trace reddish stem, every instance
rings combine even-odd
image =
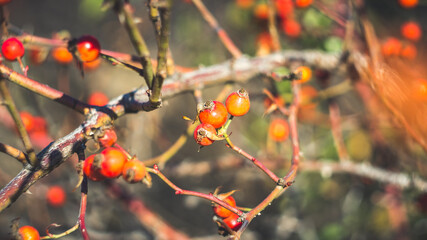
[[[175,190],[175,194],[180,195],[188,195],[206,199],[219,205],[227,209],[240,216],[242,216],[243,212],[236,208],[231,206],[222,200],[218,198],[211,193],[210,194],[206,194],[189,190],[185,190],[180,188],[170,181],[166,176],[161,173],[157,166],[158,165],[154,165],[154,168],[147,168],[147,171],[157,175],[160,178],[170,187],[174,190]]]
[[[84,176],[83,181],[81,187],[81,196],[80,211],[78,221],[80,228],[81,233],[84,240],[90,240],[89,235],[86,228],[85,221],[85,217],[87,205],[87,197],[88,189],[87,178],[88,177]]]
[[[81,113],[84,113],[84,109],[90,107],[89,105],[78,100],[58,90],[52,88],[46,85],[42,84],[16,72],[2,64],[0,64],[0,73],[7,79],[27,89],[50,99],[56,102],[60,103]]]
[[[85,217],[87,205],[88,184],[87,178],[85,174],[83,174],[83,180],[81,184],[81,199],[79,215],[78,222],[82,236],[84,240],[88,240],[90,239],[86,228],[85,221]],[[78,156],[80,162],[83,162],[85,159],[85,154],[83,150],[81,150],[77,152]]]
[[[254,166],[255,165],[268,175],[275,183],[279,183],[278,182],[280,178],[276,175],[270,170],[266,167],[258,160],[254,157],[240,148],[234,145],[231,145],[227,144],[228,147],[235,151],[239,154],[243,156],[253,162]]]

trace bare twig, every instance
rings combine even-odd
[[[356,163],[349,161],[338,162],[332,161],[323,161],[317,160],[315,161],[306,161],[302,162],[301,168],[305,171],[318,171],[326,176],[336,173],[344,173],[356,175],[368,178],[376,181],[394,185],[399,187],[408,189],[410,188],[414,188],[427,193],[427,181],[415,175],[398,172],[395,172],[379,168],[366,163]]]
[[[229,37],[227,33],[225,31],[219,24],[215,18],[206,7],[201,0],[192,0],[194,4],[198,9],[201,13],[203,17],[208,23],[217,33],[220,39],[229,52],[231,53],[234,58],[240,58],[242,54]]]
[[[136,216],[136,217],[144,227],[159,239],[166,240],[187,240],[190,238],[183,233],[175,229],[162,219],[155,213],[146,206],[145,206],[144,202],[134,196],[116,183],[117,182],[105,182],[108,186],[109,192],[113,197],[117,198],[122,201],[124,205],[128,210],[130,212]]]
[[[186,195],[193,196],[205,199],[215,203],[221,206],[226,208],[232,212],[240,216],[244,215],[242,211],[235,207],[231,206],[224,201],[215,196],[211,193],[210,194],[206,194],[189,190],[185,190],[177,186],[171,181],[158,169],[157,165],[153,165],[155,166],[152,168],[146,168],[148,172],[155,174],[164,182],[171,188],[174,190],[176,195]]]
[[[28,164],[26,154],[19,150],[11,146],[6,144],[0,143],[0,152],[2,152],[14,158],[20,162],[24,165]]]
[[[5,103],[9,112],[13,119],[17,127],[18,131],[20,135],[25,148],[25,150],[29,159],[28,159],[30,164],[35,167],[38,163],[36,155],[28,134],[27,130],[26,130],[16,106],[7,86],[5,79],[1,78],[0,79],[0,91],[3,97]]]
[[[145,81],[148,87],[152,86],[154,75],[153,68],[151,64],[149,51],[144,39],[141,34],[135,23],[135,21],[132,11],[132,7],[128,1],[116,0],[117,4],[116,10],[119,17],[119,19],[123,19],[122,23],[123,23],[125,27],[128,32],[130,39],[140,58],[140,61],[143,68],[144,69],[143,74]]]
[[[0,74],[8,80],[17,84],[27,89],[68,107],[80,113],[84,113],[84,109],[91,106],[78,100],[58,90],[52,88],[46,85],[42,84],[27,77],[16,72],[2,64],[0,64]]]
[[[271,36],[272,40],[272,47],[274,51],[279,51],[281,47],[280,46],[280,41],[278,32],[277,28],[276,19],[276,9],[275,5],[276,1],[274,0],[269,0],[268,3],[269,9],[268,14],[269,12],[268,19],[268,26],[269,32]]]
[[[170,23],[170,7],[171,1],[167,1],[167,5],[159,8],[161,21],[160,38],[159,36],[157,63],[158,61],[156,74],[153,81],[153,85],[150,88],[152,92],[150,98],[150,102],[155,106],[159,107],[161,103],[161,90],[164,80],[167,76],[167,68],[166,64],[167,60],[167,52],[169,48],[169,41],[170,29],[169,31]]]

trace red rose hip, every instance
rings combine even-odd
[[[123,168],[126,161],[126,157],[123,153],[123,152],[115,148],[110,147],[105,149],[100,153],[100,161],[99,165],[100,167],[100,172],[104,177],[109,178],[115,178],[119,177],[122,173]]]
[[[142,181],[146,174],[146,171],[144,163],[136,159],[134,159],[125,163],[125,164],[122,171],[122,175],[125,181],[126,181],[130,183],[136,183]]]
[[[227,97],[226,102],[226,106],[228,113],[232,115],[233,116],[242,116],[246,114],[249,111],[250,105],[249,95],[245,89],[241,89],[237,91],[232,93]]]
[[[31,226],[23,226],[19,228],[18,233],[19,236],[21,240],[39,240],[40,238],[39,232],[33,227]]]
[[[85,35],[77,39],[76,48],[77,51],[76,54],[82,62],[90,62],[94,61],[99,57],[100,51],[101,50],[100,45],[97,39],[94,37],[90,35]]]
[[[215,101],[208,101],[204,103],[203,108],[199,113],[199,119],[201,123],[211,124],[214,128],[219,128],[224,125],[227,120],[228,113],[226,107],[221,102]]]
[[[12,37],[4,41],[2,45],[2,54],[4,58],[10,61],[14,61],[17,60],[18,57],[22,57],[24,55],[25,51],[24,47],[21,41],[16,38]]]
[[[197,143],[202,146],[206,146],[211,145],[214,141],[207,136],[210,134],[216,134],[216,131],[214,127],[210,124],[202,123],[203,124],[198,125],[195,130],[193,136]]]

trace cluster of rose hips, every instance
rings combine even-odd
[[[387,38],[385,42],[382,45],[382,53],[384,57],[398,56],[407,59],[412,60],[416,58],[417,54],[417,48],[415,44],[417,42],[421,39],[422,35],[422,31],[420,26],[417,22],[413,21],[409,21],[402,24],[401,29],[401,35],[406,40],[400,40],[395,37],[391,37]]]
[[[51,53],[54,60],[60,64],[65,65],[70,64],[74,59],[73,55],[81,62],[84,70],[92,70],[97,68],[100,64],[101,60],[99,57],[101,49],[99,42],[95,37],[89,35],[85,35],[75,39],[68,41],[68,47],[59,46],[54,48]]]
[[[219,205],[214,203],[213,205],[214,219],[218,225],[220,233],[225,236],[231,233],[231,231],[238,231],[242,225],[242,223],[239,219],[239,215],[238,215],[223,207]],[[232,191],[228,193],[218,194],[217,197],[232,207],[236,207],[236,202],[233,196],[231,195],[235,192],[233,191]]]
[[[205,102],[198,112],[198,118],[201,123],[196,128],[194,132],[194,138],[199,145],[203,146],[207,146],[211,144],[216,140],[222,139],[217,136],[217,131],[215,130],[223,127],[226,122],[228,118],[228,114],[232,115],[230,118],[237,116],[243,116],[249,111],[250,105],[249,95],[245,89],[241,89],[237,91],[232,93],[228,96],[226,100],[225,105],[218,101],[209,101]]]
[[[297,38],[301,35],[302,29],[301,25],[296,18],[296,14],[294,12],[295,8],[303,9],[307,8],[312,5],[313,0],[275,0],[274,3],[281,29],[285,35],[291,38]],[[259,56],[266,55],[272,52],[274,48],[272,38],[269,32],[263,32],[258,35],[256,40],[257,46],[257,55]],[[270,9],[267,3],[263,2],[258,4],[254,8],[254,14],[256,18],[262,21],[267,21]],[[237,0],[236,4],[241,8],[245,9],[249,9],[252,5],[254,1],[252,0]]]
[[[73,61],[73,55],[77,57],[78,60],[84,63],[84,65],[87,69],[91,69],[96,68],[99,64],[99,57],[101,49],[99,42],[95,37],[89,35],[85,35],[75,39],[69,41],[68,48],[64,47],[55,47],[52,51],[52,56],[58,63],[63,64],[67,64]],[[4,58],[10,61],[19,61],[23,57],[25,53],[25,49],[23,44],[18,38],[12,37],[5,40],[2,44],[1,50]],[[36,63],[40,63],[37,57],[31,57]],[[37,50],[36,52],[30,55],[36,56]]]
[[[123,152],[123,150],[112,146],[117,142],[117,136],[115,132],[112,128],[104,129],[104,134],[97,139],[101,147],[105,148],[99,153],[91,155],[85,159],[83,166],[83,171],[88,178],[94,181],[101,181],[105,179],[113,179],[122,176],[124,180],[130,183],[136,183],[142,181],[146,174],[145,165],[140,161],[134,157],[128,157],[128,154]]]
[[[288,36],[292,38],[300,37],[301,32],[301,27],[298,21],[295,19],[294,8],[307,8],[312,4],[313,0],[275,0],[274,3],[281,25],[283,32]],[[236,4],[239,8],[246,9],[253,9],[253,13],[256,18],[262,21],[267,20],[269,15],[270,10],[268,5],[265,1],[255,4],[254,5],[255,0],[236,0]]]
[[[422,38],[422,29],[418,22],[412,21],[407,21],[401,25],[400,31],[401,35],[404,39],[402,41],[395,37],[388,37],[382,45],[382,53],[385,57],[396,56],[411,60],[415,59],[417,55],[417,48],[415,44],[417,42]],[[405,8],[413,8],[418,6],[418,0],[398,0],[400,5]]]

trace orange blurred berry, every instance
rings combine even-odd
[[[301,74],[301,79],[297,80],[298,83],[304,83],[310,80],[312,76],[312,71],[309,67],[305,66],[300,66],[295,70],[295,74]]]
[[[427,80],[425,79],[417,79],[413,82],[412,87],[412,94],[411,94],[414,98],[415,100],[419,101],[423,101],[423,102],[427,101]]]
[[[292,0],[276,0],[275,3],[275,4],[277,11],[278,15],[283,18],[286,18],[293,13],[294,6]]]
[[[64,205],[66,200],[66,194],[64,190],[61,186],[57,186],[51,186],[48,190],[46,196],[46,198],[49,204],[54,207],[60,207]]]
[[[105,106],[109,101],[108,97],[103,93],[101,92],[95,92],[91,94],[88,99],[88,104],[95,106]]]
[[[273,43],[271,35],[267,32],[263,32],[257,35],[257,45],[261,45],[271,47]]]
[[[295,0],[295,5],[300,8],[305,8],[311,5],[313,1],[314,0]]]
[[[418,41],[421,38],[422,34],[421,28],[419,24],[415,22],[411,21],[408,21],[401,26],[401,35],[407,39],[414,41]]]
[[[83,66],[84,70],[88,71],[97,69],[99,66],[101,62],[101,58],[97,58],[96,60],[89,62],[83,62]]]
[[[418,0],[398,0],[400,5],[403,7],[408,8],[412,8],[418,5]]]
[[[40,240],[40,236],[39,233],[34,227],[30,226],[23,226],[19,228],[18,233],[21,240]]]
[[[285,34],[290,37],[295,38],[297,38],[301,33],[301,28],[300,24],[296,21],[292,19],[285,19],[282,23],[282,28]]]
[[[29,133],[30,138],[33,145],[41,149],[42,149],[52,142],[53,140],[47,133],[46,131],[34,131]]]
[[[407,44],[402,47],[400,54],[401,57],[411,60],[415,59],[417,55],[417,49],[415,45],[413,44]]]
[[[254,4],[254,0],[236,0],[236,5],[241,8],[245,9],[249,8]]]
[[[66,47],[57,47],[52,50],[52,56],[54,59],[56,61],[61,64],[67,64],[71,63],[73,59],[73,55],[70,53]]]
[[[46,120],[42,117],[38,116],[34,116],[33,118],[34,126],[32,130],[32,132],[36,132],[47,133],[47,124]]]
[[[30,50],[30,58],[31,62],[35,65],[39,65],[44,62],[48,54],[48,51],[44,48],[34,48]]]
[[[263,33],[258,34],[256,42],[257,46],[257,51],[256,55],[259,56],[263,56],[271,53],[273,45],[273,43],[271,35],[267,32],[263,32]]]
[[[313,87],[309,85],[306,85],[302,86],[299,93],[300,101],[300,107],[309,108],[314,108],[316,105],[317,104],[313,102],[313,99],[318,96],[318,94],[317,90]]]
[[[268,132],[271,139],[277,142],[281,142],[286,140],[289,136],[289,127],[288,123],[285,119],[277,118],[271,121]]]
[[[269,11],[268,5],[264,3],[262,3],[255,6],[254,13],[255,17],[259,19],[264,20],[268,19]]]
[[[27,112],[23,111],[19,113],[24,126],[27,132],[31,132],[34,128],[34,119],[33,115]]]
[[[387,57],[388,56],[398,56],[401,50],[402,46],[401,42],[396,38],[392,37],[390,37],[383,43],[382,48],[382,54]]]

